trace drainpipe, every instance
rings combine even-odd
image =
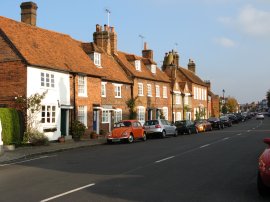
[[[73,77],[73,103],[74,107],[73,112],[73,120],[76,120],[76,75],[74,72]]]
[[[0,122],[0,156],[3,152],[3,147],[2,134],[2,128],[1,119]]]

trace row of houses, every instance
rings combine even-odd
[[[154,52],[145,45],[141,56],[120,51],[117,47],[118,43],[117,34],[114,27],[96,25],[96,29],[93,35],[92,42],[83,42],[73,39],[68,35],[36,27],[37,5],[32,2],[23,2],[21,6],[21,23],[4,17],[0,17],[0,107],[16,107],[15,97],[20,96],[28,97],[36,93],[47,91],[46,97],[42,101],[42,106],[36,122],[36,127],[41,131],[45,131],[45,135],[51,140],[56,140],[60,135],[69,136],[69,127],[71,122],[76,119],[85,124],[89,133],[95,130],[98,134],[102,131],[110,132],[114,123],[121,120],[130,118],[130,108],[127,104],[128,101],[135,101],[136,118],[143,124],[146,120],[159,118],[162,116],[166,119],[172,121],[187,119],[205,118],[219,115],[219,97],[211,93],[211,86],[209,81],[204,81],[196,75],[196,65],[191,59],[186,68],[180,66],[179,54],[173,50],[165,55],[162,67],[159,68],[153,58]],[[56,131],[45,130],[56,127]]]

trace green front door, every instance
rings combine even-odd
[[[61,109],[61,127],[60,131],[61,129],[61,134],[62,136],[66,136],[67,134],[67,110],[65,109]]]

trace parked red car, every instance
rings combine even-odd
[[[127,141],[128,143],[132,143],[134,140],[139,139],[143,140],[144,142],[146,139],[146,135],[144,130],[140,122],[136,120],[124,120],[120,122],[114,124],[114,128],[111,133],[107,136],[107,143],[117,142],[122,141]]]
[[[263,196],[267,194],[270,194],[270,138],[265,138],[264,141],[264,143],[268,144],[268,148],[266,148],[259,158],[259,169],[257,179],[257,187],[260,194],[261,195]]]

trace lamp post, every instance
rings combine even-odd
[[[224,98],[225,90],[224,89],[222,90],[223,94],[223,101],[225,97]]]

